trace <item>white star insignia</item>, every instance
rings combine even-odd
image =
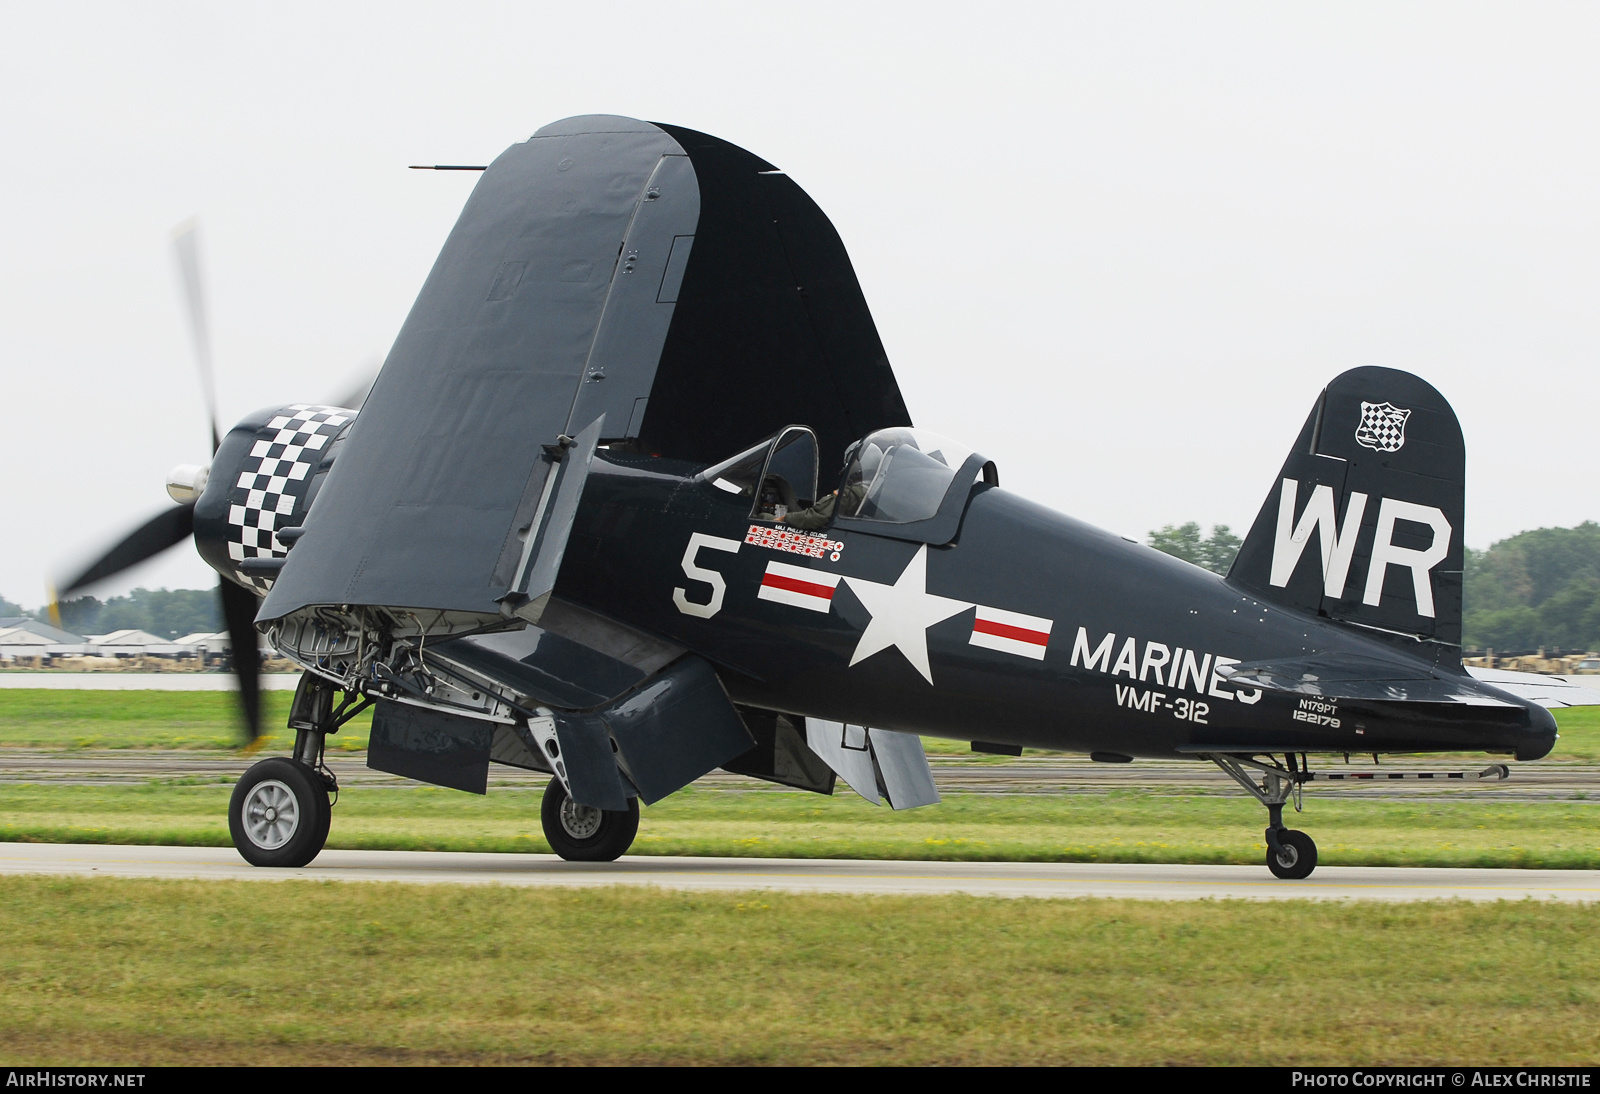
[[[872,616],[849,663],[854,665],[878,652],[893,646],[898,648],[927,681],[932,684],[926,638],[927,628],[975,605],[930,594],[926,591],[926,544],[919,549],[895,583],[890,585],[847,576],[843,579]]]

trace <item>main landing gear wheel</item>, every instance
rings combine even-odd
[[[257,867],[304,867],[316,857],[325,843],[331,820],[331,805],[326,787],[315,771],[303,764],[281,756],[260,761],[247,770],[234,789],[229,806],[229,828],[235,847],[246,861]]]
[[[1283,829],[1277,832],[1278,849],[1274,851],[1270,835],[1268,841],[1267,864],[1273,875],[1281,879],[1298,880],[1310,876],[1317,863],[1317,848],[1311,837],[1302,831]]]
[[[627,810],[612,811],[579,804],[571,800],[559,779],[552,778],[546,788],[541,805],[541,818],[544,835],[555,853],[569,861],[603,862],[615,860],[627,851],[636,836],[640,812],[637,798],[629,798]]]

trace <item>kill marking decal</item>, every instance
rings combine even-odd
[[[830,540],[825,536],[773,527],[750,525],[744,542],[759,547],[820,559],[826,558],[831,561],[838,561],[845,546],[843,542]]]

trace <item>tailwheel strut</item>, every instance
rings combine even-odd
[[[1202,757],[1210,760],[1267,808],[1270,820],[1265,832],[1267,846],[1266,863],[1273,875],[1282,879],[1296,880],[1309,877],[1317,865],[1317,848],[1311,837],[1304,832],[1284,827],[1282,816],[1283,806],[1291,800],[1297,813],[1301,810],[1303,783],[1312,778],[1303,755],[1285,754],[1283,764],[1270,756],[1264,761],[1255,757],[1236,754],[1206,754]]]

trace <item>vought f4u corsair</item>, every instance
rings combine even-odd
[[[1327,755],[1479,751],[1531,761],[1551,751],[1557,726],[1544,706],[1469,675],[1460,664],[1464,445],[1454,412],[1434,387],[1407,373],[1367,366],[1339,375],[1319,395],[1226,578],[1038,506],[1002,488],[997,467],[979,452],[914,427],[841,240],[818,206],[779,168],[730,143],[673,125],[593,115],[550,124],[485,168],[362,407],[295,404],[255,413],[220,438],[207,474],[179,473],[168,488],[179,501],[62,589],[68,592],[189,537],[218,573],[254,736],[258,638],[305,670],[292,706],[293,756],[259,760],[236,785],[229,820],[238,851],[256,866],[303,866],[326,841],[334,780],[322,762],[325,737],[372,705],[371,767],[482,794],[491,761],[551,773],[541,813],[548,842],[567,859],[611,860],[629,848],[645,805],[718,768],[826,794],[840,777],[867,798],[901,808],[938,801],[918,734],[957,739],[984,751],[1071,750],[1105,761],[1186,758],[1217,764],[1268,809],[1267,866],[1279,877],[1306,877],[1316,865],[1316,844],[1281,817]]]

